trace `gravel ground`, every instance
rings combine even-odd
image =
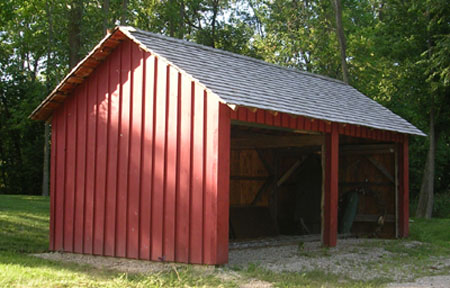
[[[240,267],[244,268],[250,264],[254,264],[275,272],[307,272],[317,270],[340,275],[356,280],[391,279],[395,281],[388,287],[403,288],[420,288],[424,287],[445,288],[450,288],[450,275],[426,277],[414,280],[418,275],[414,275],[414,263],[396,266],[392,264],[392,259],[402,257],[402,254],[386,251],[383,247],[389,246],[391,240],[359,239],[344,239],[338,241],[338,247],[329,249],[322,248],[320,242],[305,242],[301,245],[287,245],[274,247],[235,249],[229,251],[229,265],[217,269],[213,266],[195,265],[190,265],[191,269],[208,273],[213,273],[224,280],[236,280],[246,287],[271,287],[270,283],[253,279],[243,280],[238,272],[228,268]],[[162,263],[116,258],[64,253],[44,253],[33,255],[41,258],[59,261],[80,263],[108,269],[131,273],[152,273],[176,269],[186,265],[180,264]],[[440,257],[431,258],[431,264],[425,269],[430,269],[430,274],[438,274],[439,270],[447,271],[450,266],[450,258]],[[405,248],[413,248],[424,244],[418,242],[404,241]]]
[[[450,286],[450,275],[446,275],[448,276],[437,276],[425,277],[417,279],[415,282],[403,283],[392,283],[387,286],[387,287],[394,288],[431,288],[429,287],[436,288],[449,288]]]
[[[395,254],[385,250],[380,244],[389,245],[389,240],[365,239],[346,239],[339,240],[336,248],[328,249],[322,248],[320,242],[305,242],[300,250],[298,245],[291,245],[253,249],[230,250],[229,264],[231,267],[236,266],[244,267],[251,263],[259,265],[264,268],[276,272],[306,272],[319,270],[334,274],[342,275],[355,280],[369,280],[387,278],[399,282],[410,281],[415,278],[415,274],[411,273],[413,263],[399,267],[390,265],[388,270],[383,269],[383,264],[388,263],[392,258],[402,256],[399,254]],[[438,271],[445,268],[450,267],[450,259],[446,258],[437,258],[433,260],[433,264],[430,269]],[[404,242],[405,248],[412,248],[418,245],[424,245],[420,242]],[[446,282],[448,285],[443,287],[450,287],[450,282]]]

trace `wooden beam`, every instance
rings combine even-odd
[[[378,222],[378,221],[381,216],[379,215],[360,214],[356,215],[354,222],[361,222],[374,223]],[[395,221],[395,215],[392,215],[388,214],[383,219],[385,223],[390,222],[390,223],[394,223]]]
[[[395,179],[383,165],[379,163],[374,159],[371,157],[367,157],[367,160],[381,172],[384,176],[390,180],[390,182],[394,183],[395,185]]]
[[[304,161],[304,159],[300,160],[298,160],[282,175],[276,183],[277,187],[279,187],[284,184],[297,169]]]
[[[262,135],[257,135],[243,138],[235,138],[231,139],[231,145],[232,149],[241,149],[264,148],[271,148],[294,147],[319,146],[324,143],[324,137],[320,135],[290,136],[263,135]]]
[[[274,181],[273,182],[273,177],[268,177],[270,178],[266,178],[266,180],[260,188],[254,198],[251,203],[252,206],[256,204],[261,198],[265,191],[272,185]]]
[[[323,218],[322,245],[329,247],[335,247],[337,243],[338,208],[338,186],[339,164],[339,127],[333,122],[331,129],[331,133],[326,134],[325,148],[326,150],[325,156],[326,158],[325,173],[324,177],[325,179],[323,197]]]
[[[268,176],[247,176],[235,175],[230,177],[231,180],[242,181],[240,180],[249,181],[264,181],[268,179],[270,177]]]
[[[408,136],[404,134],[403,142],[399,143],[399,167],[398,165],[399,173],[399,178],[398,201],[398,229],[399,237],[408,237],[409,233],[409,164],[408,149],[409,151],[408,142]]]
[[[385,154],[394,153],[395,151],[395,145],[393,144],[348,144],[346,145],[341,145],[340,149],[340,153],[345,155],[350,154]]]
[[[231,125],[242,126],[250,127],[278,131],[283,131],[287,132],[300,134],[315,135],[323,135],[319,132],[305,130],[302,130],[289,128],[277,126],[272,126],[264,124],[258,123],[249,122],[237,120],[231,120]]]

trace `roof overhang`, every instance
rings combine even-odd
[[[231,109],[236,109],[235,105],[226,103],[219,96],[197,80],[191,75],[156,53],[144,45],[129,32],[134,31],[133,27],[118,26],[104,37],[83,60],[78,63],[56,87],[35,109],[28,117],[34,120],[48,121],[51,118],[53,111],[59,107],[77,86],[85,81],[91,74],[112,52],[123,40],[128,39],[137,44],[140,48],[165,61],[179,71],[200,85],[213,97],[217,97],[219,101],[230,106]]]

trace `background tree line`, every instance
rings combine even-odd
[[[29,120],[27,116],[64,76],[105,34],[107,29],[119,25],[127,25],[262,59],[266,61],[344,80],[362,92],[405,118],[427,133],[429,137],[411,137],[410,155],[411,197],[418,205],[418,213],[422,216],[430,217],[434,201],[435,214],[446,213],[437,208],[450,204],[450,101],[450,4],[445,0],[169,0],[2,0],[0,7],[0,193],[41,194],[44,147],[48,135],[44,137],[44,124]]]

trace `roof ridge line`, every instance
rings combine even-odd
[[[117,26],[123,29],[125,29],[133,33],[140,33],[149,36],[185,45],[189,45],[197,48],[209,51],[216,53],[238,58],[245,59],[256,63],[268,65],[284,70],[301,74],[340,84],[352,87],[352,86],[340,80],[326,76],[305,71],[300,70],[296,68],[282,66],[277,64],[272,63],[259,59],[248,56],[235,53],[220,49],[207,46],[186,40],[171,37],[160,34],[147,31],[137,28],[130,26]]]

